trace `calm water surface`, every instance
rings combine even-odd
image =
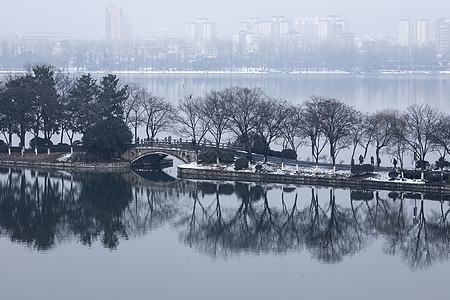
[[[128,82],[135,82],[145,86],[156,95],[175,101],[191,94],[201,95],[212,89],[218,90],[233,86],[260,87],[267,95],[277,98],[287,99],[293,103],[300,103],[314,95],[340,99],[362,111],[372,113],[387,108],[403,110],[413,103],[428,103],[433,106],[439,108],[446,113],[450,113],[450,74],[410,74],[334,75],[330,74],[322,75],[281,75],[267,74],[263,75],[251,74],[218,74],[178,75],[170,74],[164,75],[138,74],[128,75],[120,74],[120,78]]]
[[[23,169],[2,169],[0,176],[0,299],[325,299],[445,299],[448,294],[446,287],[450,272],[450,251],[449,196],[379,191],[361,191],[303,186],[262,185],[243,183],[223,183],[179,180],[165,174],[148,172],[134,172],[126,174],[89,174],[42,172]]]

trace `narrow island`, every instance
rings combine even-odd
[[[297,105],[267,96],[260,88],[233,87],[205,92],[204,96],[188,95],[182,99],[164,99],[136,84],[124,84],[114,75],[109,74],[97,80],[88,73],[75,78],[45,63],[28,66],[26,72],[9,76],[0,85],[0,130],[5,140],[0,140],[0,165],[6,167],[23,167],[94,171],[127,172],[136,164],[150,157],[156,162],[166,156],[174,156],[187,163],[178,167],[178,177],[184,178],[284,183],[336,186],[356,188],[387,189],[449,193],[449,163],[446,158],[450,151],[450,117],[427,104],[413,104],[404,111],[386,109],[372,114],[365,113],[337,99],[313,96]],[[298,155],[300,149],[307,149],[311,155],[307,160],[301,160]],[[438,158],[433,164],[426,160],[431,155]],[[411,160],[415,161],[412,166],[405,165]],[[337,160],[345,155],[348,160]]]

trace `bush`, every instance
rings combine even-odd
[[[412,170],[404,170],[403,172],[404,178],[411,179],[421,179],[421,173],[420,171]],[[426,172],[425,173],[426,175]]]
[[[44,147],[53,146],[53,144],[51,140],[43,138],[38,137],[37,140],[37,147]],[[34,149],[35,145],[35,138],[32,138],[29,143],[30,148]]]
[[[449,168],[450,166],[450,162],[446,161],[444,157],[441,157],[436,161],[435,166],[436,164],[436,169],[440,169]]]
[[[281,153],[282,157],[286,158],[287,159],[296,159],[297,155],[296,151],[295,151],[291,149],[284,149]]]
[[[235,161],[235,170],[242,170],[248,167],[248,160],[245,158],[240,158]]]
[[[439,173],[434,172],[427,174],[425,177],[425,182],[441,182],[442,180],[441,174]]]
[[[216,163],[216,152],[214,151],[209,151],[207,152],[203,152],[198,155],[198,161],[202,163],[207,164]],[[219,161],[222,163],[230,163],[234,162],[234,155],[230,152],[221,152],[219,156]]]
[[[215,152],[211,151],[207,152],[203,152],[199,154],[198,155],[197,160],[198,158],[198,162],[204,163],[207,164],[214,163],[216,160],[216,156]]]
[[[393,170],[392,172],[391,170],[388,174],[389,178],[392,179],[396,179],[398,177],[399,173]]]
[[[5,143],[4,145],[0,145],[0,153],[8,153],[8,147]],[[21,151],[21,147],[11,147],[11,152],[16,153],[20,153]]]
[[[422,167],[425,171],[426,170],[430,167],[430,163],[428,161],[422,160],[418,160],[417,162],[416,160],[415,168],[418,169],[422,169]]]
[[[360,176],[372,173],[374,172],[374,166],[373,166],[370,164],[364,164],[362,165],[355,165],[351,166],[351,172],[353,176]]]
[[[447,180],[448,178],[448,173],[443,173],[443,175],[442,177],[440,172],[429,172],[425,177],[425,181],[428,182],[440,182],[443,180]]]
[[[5,142],[2,140],[0,140],[0,146],[5,145]]]
[[[70,145],[62,143],[61,143],[57,145],[52,147],[51,150],[53,152],[70,152],[71,147],[70,146]]]
[[[219,161],[223,163],[230,163],[234,162],[234,157],[233,153],[229,152],[221,152],[219,155]]]

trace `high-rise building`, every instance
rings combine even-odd
[[[187,40],[191,43],[207,43],[216,38],[216,23],[212,22],[209,22],[207,18],[198,18],[193,22],[188,22],[186,25],[186,34]]]
[[[326,18],[321,18],[313,17],[315,18],[304,17],[296,19],[294,28],[303,39],[308,42],[321,42],[329,40],[344,40],[351,44],[354,36],[355,35],[349,32],[349,24],[348,20],[341,19],[339,15],[331,15]]]
[[[132,28],[131,24],[126,17],[121,8],[118,8],[111,4],[106,7],[106,41],[115,43],[117,42],[131,40],[133,35],[132,32]]]
[[[435,30],[435,38],[437,55],[441,56],[450,54],[450,19],[445,19],[447,18],[443,17],[437,20],[436,19]]]
[[[414,47],[424,45],[429,42],[429,37],[428,20],[424,19],[417,19],[414,18],[410,19],[399,19],[399,45],[405,47]]]

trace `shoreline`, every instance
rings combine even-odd
[[[73,171],[94,172],[128,172],[131,168],[130,162],[123,161],[111,162],[74,162],[56,161],[52,159],[48,160],[48,155],[42,155],[37,157],[35,156],[28,157],[16,156],[0,156],[0,167],[35,168],[53,170]],[[56,155],[61,155],[61,153],[53,154],[51,157],[56,157]]]
[[[411,183],[399,181],[392,181],[370,180],[362,178],[326,177],[298,174],[279,174],[259,172],[220,170],[195,168],[191,168],[186,166],[177,166],[177,177],[184,179],[213,180],[253,182],[260,183],[274,183],[287,184],[310,185],[358,189],[381,190],[412,192],[439,193],[440,194],[450,194],[450,185],[419,183]]]
[[[433,71],[429,70],[425,71],[414,71],[382,70],[371,72],[357,72],[342,70],[318,70],[283,71],[275,70],[211,70],[209,71],[199,70],[122,70],[107,71],[107,70],[89,70],[66,71],[63,73],[72,74],[85,74],[89,73],[94,75],[99,74],[134,75],[173,75],[177,76],[196,75],[247,75],[284,76],[295,76],[322,75],[339,75],[343,76],[356,75],[370,76],[375,75],[391,75],[396,76],[419,75],[450,75],[450,71]],[[0,70],[0,75],[17,74],[22,74],[26,71],[18,70]]]

